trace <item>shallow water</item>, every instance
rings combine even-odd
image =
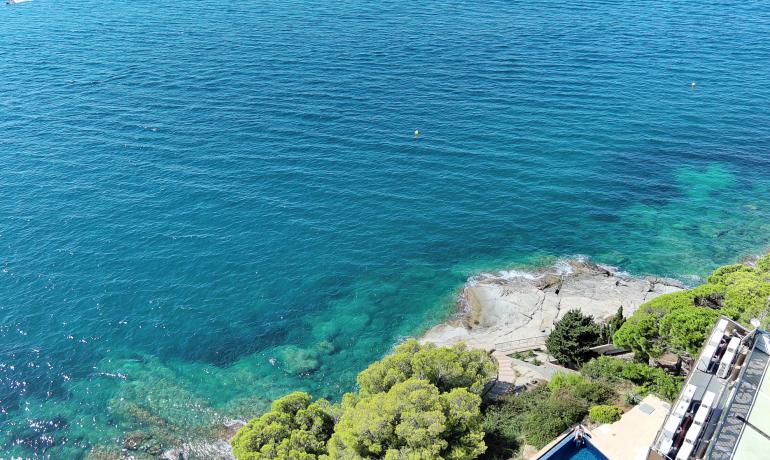
[[[121,445],[125,432],[145,430],[163,447],[188,438],[210,437],[218,421],[258,414],[271,398],[296,388],[334,399],[353,387],[355,373],[401,340],[450,315],[454,292],[468,275],[482,270],[549,264],[559,257],[581,254],[635,273],[667,275],[694,282],[711,267],[763,250],[770,241],[770,65],[770,3],[725,1],[704,5],[691,2],[482,2],[301,2],[39,0],[0,9],[4,42],[0,65],[5,84],[0,92],[0,373],[1,451],[9,455],[78,458],[94,445]]]

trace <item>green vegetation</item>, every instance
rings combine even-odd
[[[600,324],[600,338],[599,342],[602,344],[606,344],[610,343],[615,332],[619,330],[622,325],[625,321],[625,317],[623,315],[623,308],[624,307],[620,306],[617,311],[615,315],[605,324]]]
[[[486,442],[490,449],[486,457],[491,458],[509,458],[521,445],[528,444],[541,448],[559,434],[584,419],[593,405],[604,404],[613,401],[616,395],[612,387],[605,382],[589,380],[576,373],[563,374],[557,373],[548,385],[542,385],[518,394],[506,396],[490,405],[485,412],[483,427],[487,435]]]
[[[444,348],[419,344],[413,339],[396,348],[392,354],[373,364],[358,375],[360,393],[344,395],[341,405],[335,406],[324,400],[312,402],[309,394],[294,392],[274,402],[271,411],[251,421],[237,433],[231,442],[236,457],[240,460],[282,459],[312,460],[317,459],[439,459],[454,460],[478,458],[486,449],[482,427],[481,394],[486,383],[496,375],[496,365],[484,351],[468,350],[462,345]]]
[[[387,393],[378,393],[360,397],[348,395],[343,402],[343,414],[329,443],[330,458],[439,459],[458,460],[475,458],[485,451],[484,434],[481,428],[480,397],[464,388],[456,388],[441,394],[437,387],[424,380],[410,379],[390,387]]]
[[[450,347],[437,347],[432,344],[421,345],[415,340],[409,340],[396,348],[394,352],[383,359],[374,363],[358,375],[357,380],[361,394],[373,394],[386,392],[396,384],[414,378],[426,380],[437,387],[442,393],[457,388],[465,388],[476,394],[481,394],[486,383],[496,375],[496,366],[483,350],[468,350],[463,344]]]
[[[525,351],[517,351],[510,354],[509,356],[515,359],[517,359],[528,362],[531,359],[535,358],[535,354],[533,350],[527,350]]]
[[[651,357],[656,357],[666,351],[696,355],[719,314],[725,315],[746,325],[753,318],[763,318],[763,326],[767,326],[770,319],[766,317],[770,295],[770,254],[758,259],[755,267],[743,264],[726,265],[717,269],[707,278],[707,283],[692,289],[660,296],[642,305],[620,328],[613,336],[615,346],[631,348],[638,360],[645,361]]]
[[[590,408],[589,413],[589,418],[596,423],[612,423],[619,420],[623,413],[622,409],[613,405],[597,405]]]
[[[572,368],[577,368],[591,357],[590,347],[597,345],[600,340],[600,326],[594,320],[592,316],[584,315],[580,310],[574,309],[569,311],[558,321],[554,325],[553,330],[546,340],[546,346],[550,354],[560,363]]]
[[[537,355],[534,350],[529,350],[525,351],[520,351],[514,352],[509,355],[512,358],[527,362],[536,366],[540,366],[544,363],[537,357]]]
[[[273,402],[271,410],[260,417],[252,420],[237,433],[231,442],[235,456],[241,460],[284,459],[313,460],[326,453],[326,442],[331,435],[334,427],[333,406],[327,401],[322,399],[312,403],[308,393],[295,392]]]
[[[593,381],[603,381],[609,384],[627,384],[635,386],[631,394],[635,395],[636,400],[640,397],[651,393],[663,399],[671,401],[677,396],[681,388],[683,378],[670,375],[660,368],[655,368],[643,363],[626,361],[621,359],[603,356],[594,359],[584,365],[580,371],[582,375]]]
[[[629,318],[624,320],[622,308],[605,324],[597,324],[592,317],[570,309],[556,325],[545,343],[549,353],[564,365],[580,370],[554,374],[549,383],[495,400],[482,410],[482,393],[486,384],[495,376],[496,366],[487,353],[459,346],[441,348],[411,340],[399,345],[392,353],[358,374],[359,392],[346,394],[338,406],[321,399],[313,402],[309,394],[294,392],[274,402],[269,412],[249,422],[231,441],[238,460],[282,459],[313,460],[356,459],[418,460],[510,459],[525,443],[540,448],[564,431],[587,418],[596,423],[612,423],[620,418],[626,405],[636,404],[648,393],[670,401],[678,395],[683,379],[647,364],[648,359],[667,351],[696,354],[720,313],[745,323],[753,317],[765,319],[770,295],[770,255],[761,258],[755,266],[739,264],[720,267],[709,276],[708,283],[686,291],[660,296],[645,304]],[[592,358],[590,347],[611,339],[616,345],[634,350],[637,362],[608,357]],[[294,361],[288,372],[312,372],[313,356],[287,350]],[[511,353],[512,357],[539,364],[534,351]]]

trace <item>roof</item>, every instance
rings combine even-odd
[[[650,458],[659,456],[665,458],[680,460],[698,458],[726,460],[761,458],[761,453],[770,452],[770,423],[770,379],[767,375],[770,362],[770,333],[762,330],[749,331],[738,323],[722,317],[717,322],[692,369],[679,396],[672,406],[661,429],[658,433],[652,446]]]

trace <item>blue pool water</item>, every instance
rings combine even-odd
[[[453,295],[468,275],[486,269],[550,264],[555,258],[582,254],[633,272],[675,276],[691,282],[712,267],[764,249],[770,241],[770,80],[769,2],[722,1],[704,4],[681,1],[567,3],[541,0],[525,2],[377,1],[35,0],[0,9],[2,36],[0,110],[0,448],[5,455],[75,458],[121,446],[126,433],[141,431],[159,449],[185,440],[215,437],[221,421],[257,415],[275,397],[295,388],[334,399],[354,387],[354,375],[405,337],[451,315]]]
[[[575,444],[573,435],[568,435],[537,459],[540,460],[608,460],[606,456],[601,453],[591,442],[589,438],[581,445]]]

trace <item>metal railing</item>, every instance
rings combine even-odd
[[[530,337],[509,341],[497,343],[495,345],[495,349],[504,352],[508,352],[521,351],[536,348],[544,345],[548,335],[538,336]]]

